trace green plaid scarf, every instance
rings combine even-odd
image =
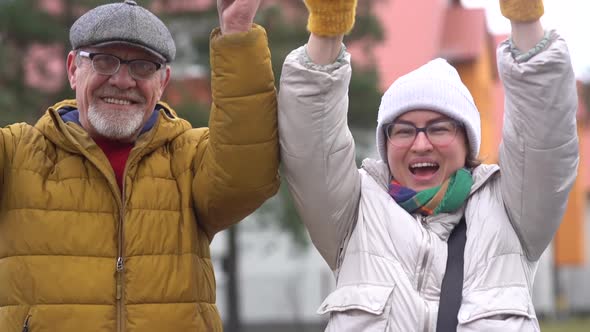
[[[452,212],[460,208],[468,196],[473,182],[471,174],[467,169],[461,168],[454,173],[450,178],[444,181],[441,185],[418,192],[416,192],[409,188],[403,186],[394,179],[389,186],[389,193],[400,206],[410,213],[418,212],[424,215],[435,215],[439,213]]]

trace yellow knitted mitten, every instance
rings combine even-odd
[[[542,0],[500,0],[501,11],[504,16],[512,21],[519,22],[529,22],[534,21],[540,18],[544,13],[544,8]]]
[[[320,36],[333,36],[350,33],[354,25],[357,0],[304,0],[306,6],[309,12],[309,16],[307,28],[310,32]]]

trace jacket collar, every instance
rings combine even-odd
[[[382,161],[369,158],[363,160],[361,168],[365,170],[383,189],[387,191],[391,177],[387,164]],[[484,185],[494,174],[500,170],[498,165],[494,164],[483,164],[473,169],[472,174],[474,183],[471,188],[470,195],[471,195]]]
[[[80,126],[82,126],[79,120],[79,113],[78,109],[70,106],[66,106],[57,110],[59,115],[64,122],[72,122]],[[158,111],[158,104],[154,110],[154,111],[142,129],[139,135],[140,136],[153,128],[157,121],[159,116]],[[164,108],[164,112],[170,117],[174,117],[168,110]]]
[[[71,112],[77,111],[77,106],[75,100],[65,100],[56,104],[49,108],[36,124],[35,128],[39,130],[51,141],[63,149],[73,153],[84,151],[93,151],[97,146],[80,124],[77,115]],[[146,149],[146,153],[152,151],[156,148],[169,142],[187,130],[191,128],[190,124],[186,121],[177,117],[176,113],[170,106],[163,102],[159,102],[156,106],[154,113],[142,131],[135,144],[136,148]]]
[[[428,227],[443,240],[447,240],[451,232],[463,216],[465,211],[465,205],[458,210],[452,213],[443,213],[433,216],[426,217]],[[380,160],[368,159],[363,160],[362,168],[384,191],[388,195],[387,191],[391,176],[387,164]],[[493,165],[483,164],[473,169],[472,174],[474,183],[471,188],[470,197],[485,184],[492,179],[494,175],[500,170],[498,165],[492,164]],[[397,203],[392,200],[393,205]]]

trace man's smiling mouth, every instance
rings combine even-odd
[[[129,105],[133,104],[133,102],[129,100],[106,97],[101,99],[106,103],[118,105]]]

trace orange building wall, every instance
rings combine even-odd
[[[584,126],[583,117],[585,106],[580,99],[578,110],[578,129],[580,157],[580,161],[577,178],[570,194],[568,203],[562,223],[557,233],[554,243],[554,258],[556,266],[581,266],[586,263],[585,250],[585,233],[584,229],[588,187],[587,184],[588,180],[587,171],[589,153],[587,152],[588,144],[588,127]]]
[[[585,264],[585,239],[584,226],[586,206],[586,194],[583,187],[583,181],[582,174],[580,171],[570,194],[565,214],[561,225],[557,233],[554,243],[554,257],[556,266],[580,266]],[[579,169],[585,165],[581,164]]]
[[[482,138],[479,157],[484,163],[497,163],[498,153],[498,148],[495,128],[497,128],[496,118],[493,113],[494,111],[494,101],[492,93],[492,89],[494,82],[493,73],[490,65],[491,57],[490,48],[487,44],[482,46],[483,51],[475,60],[453,64],[459,73],[461,78],[472,94],[477,107],[480,113],[481,122]]]

